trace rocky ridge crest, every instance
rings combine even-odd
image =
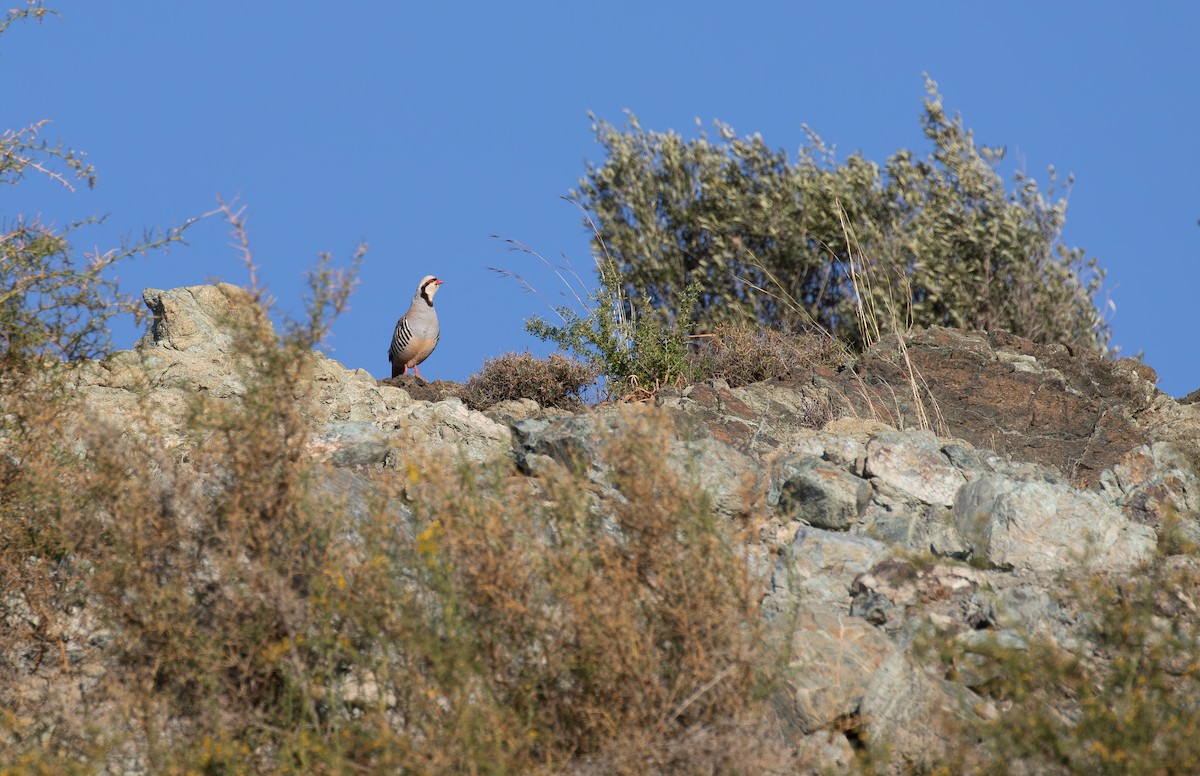
[[[1151,556],[1164,539],[1159,530],[1167,513],[1178,514],[1184,538],[1200,543],[1200,407],[1177,402],[1156,389],[1154,371],[1133,360],[1110,361],[1005,335],[935,328],[881,341],[846,369],[835,371],[799,364],[787,378],[734,388],[719,380],[659,394],[652,407],[613,404],[567,415],[527,400],[504,402],[481,412],[468,409],[449,387],[375,378],[313,352],[313,390],[296,390],[311,432],[306,453],[336,465],[339,490],[370,489],[365,471],[420,467],[423,456],[451,451],[474,463],[502,461],[529,477],[560,466],[600,470],[599,438],[633,414],[655,412],[677,429],[671,460],[710,493],[720,514],[737,523],[762,574],[768,616],[795,615],[793,681],[776,703],[786,733],[831,769],[846,764],[864,726],[872,738],[889,740],[898,762],[917,764],[938,747],[937,727],[926,724],[934,713],[988,714],[987,704],[972,692],[987,676],[951,682],[911,654],[915,634],[930,631],[968,644],[1019,643],[1037,632],[1067,643],[1079,637],[1069,604],[1057,595],[1056,574],[1074,568],[1124,573]],[[153,434],[165,445],[183,444],[179,430],[188,396],[201,392],[218,401],[239,397],[244,389],[221,323],[247,314],[245,292],[225,284],[144,292],[155,321],[137,347],[76,371],[74,385],[91,417],[126,420],[130,434]]]

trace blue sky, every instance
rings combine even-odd
[[[794,154],[807,123],[844,156],[857,149],[880,163],[901,146],[927,151],[920,129],[923,71],[939,82],[946,107],[960,111],[979,142],[1007,146],[1010,158],[1043,182],[1047,165],[1075,175],[1064,241],[1087,248],[1107,270],[1115,344],[1128,356],[1141,351],[1172,396],[1200,388],[1197,311],[1200,286],[1200,145],[1195,139],[1200,119],[1200,5],[1192,3],[905,3],[692,2],[356,3],[124,0],[118,4],[61,0],[59,19],[17,26],[0,38],[0,70],[7,85],[0,128],[16,128],[46,117],[54,122],[43,136],[86,150],[99,175],[98,188],[72,194],[37,180],[0,194],[0,216],[37,212],[59,224],[92,214],[109,214],[105,226],[79,234],[78,247],[105,246],[150,226],[176,224],[213,209],[217,197],[241,196],[261,277],[284,310],[298,312],[304,272],[320,250],[345,259],[360,240],[370,247],[349,312],[334,326],[330,355],[347,365],[387,377],[386,344],[420,277],[431,272],[447,281],[436,301],[443,326],[442,344],[421,370],[427,377],[462,380],[505,351],[550,350],[523,332],[525,317],[550,313],[543,301],[486,268],[500,266],[527,276],[552,302],[563,289],[557,279],[528,256],[508,252],[491,234],[520,240],[552,259],[564,255],[581,271],[591,267],[586,234],[575,208],[561,200],[591,161],[602,161],[586,113],[620,124],[631,109],[646,128],[694,134],[696,117],[709,127],[716,118]],[[126,290],[248,279],[221,221],[211,218],[189,231],[189,245],[125,265],[120,276]],[[127,348],[140,332],[119,325],[116,344]]]

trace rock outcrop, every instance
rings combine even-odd
[[[819,731],[834,766],[864,740],[887,741],[898,763],[919,764],[941,745],[934,716],[979,714],[987,704],[971,690],[987,679],[985,672],[952,685],[910,650],[916,633],[932,631],[970,644],[997,639],[1018,645],[1033,632],[1066,642],[1079,636],[1054,599],[1052,573],[1073,569],[1128,572],[1155,552],[1158,529],[1169,512],[1191,537],[1200,538],[1200,480],[1197,476],[1200,404],[1180,405],[1156,390],[1153,370],[1129,359],[1111,361],[1058,346],[1041,346],[1001,333],[962,332],[935,328],[881,341],[841,373],[799,365],[789,378],[740,387],[716,381],[662,394],[654,404],[677,431],[670,462],[710,494],[720,515],[755,526],[748,539],[764,571],[764,611],[793,640],[791,678],[775,700],[782,728],[803,749]],[[296,391],[311,430],[308,453],[347,471],[404,471],[436,452],[477,464],[499,462],[534,478],[558,466],[597,474],[605,465],[597,445],[632,409],[616,404],[559,416],[528,402],[507,402],[482,413],[469,409],[449,390],[380,380],[314,353],[311,390]],[[245,391],[244,376],[230,350],[229,326],[256,314],[241,290],[223,285],[145,292],[155,320],[138,347],[78,371],[75,385],[91,415],[135,420],[148,394],[156,433],[175,441],[191,396],[233,401]]]
[[[1051,467],[1080,485],[1095,486],[1103,470],[1111,468],[1127,450],[1149,441],[1148,419],[1164,397],[1156,388],[1154,370],[1132,359],[1110,361],[1090,352],[1074,352],[1063,345],[1041,345],[1003,333],[966,332],[934,327],[905,336],[902,346],[895,336],[885,337],[863,355],[852,370],[836,375],[820,375],[817,382],[837,391],[856,412],[902,427],[919,426],[923,417],[944,436],[958,437],[1002,455]]]

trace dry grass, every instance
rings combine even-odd
[[[723,325],[708,334],[694,336],[690,354],[695,375],[701,379],[723,379],[733,388],[775,378],[783,378],[816,365],[833,369],[849,360],[849,355],[843,345],[821,333],[799,333],[788,336],[774,330],[753,326]]]
[[[500,769],[522,772],[590,767],[602,772],[726,772],[779,755],[761,741],[768,720],[766,697],[773,658],[762,646],[758,588],[740,554],[718,525],[705,496],[666,465],[665,431],[660,417],[632,412],[604,447],[610,483],[622,497],[611,501],[608,519],[602,518],[578,475],[564,473],[539,482],[461,469],[449,489],[440,477],[419,476],[416,549],[422,560],[405,622],[443,635],[439,684],[429,689],[446,700],[435,712],[454,723],[425,726],[450,736],[430,748],[429,770],[460,773],[483,761],[508,763]],[[453,606],[454,618],[448,623],[446,606]]]
[[[207,407],[185,461],[121,440],[119,432],[95,425],[81,441],[88,452],[67,488],[48,493],[62,459],[29,460],[22,487],[6,489],[5,536],[30,536],[0,558],[12,620],[14,594],[40,615],[7,632],[5,675],[14,685],[49,674],[53,682],[86,687],[74,703],[55,709],[50,693],[6,702],[0,767],[52,771],[74,761],[92,769],[125,753],[153,773],[275,771],[555,772],[595,767],[601,772],[733,772],[753,763],[758,773],[784,756],[769,744],[768,694],[774,657],[763,648],[757,586],[699,490],[668,469],[662,424],[650,416],[635,417],[605,446],[611,484],[621,496],[605,524],[584,481],[568,472],[541,482],[441,461],[374,479],[372,508],[359,515],[311,486],[324,475],[297,455],[298,432],[287,409],[266,413],[267,401],[234,408]],[[107,637],[76,664],[61,652],[76,607],[103,621]],[[401,490],[413,497],[408,518],[395,510]],[[35,503],[54,513],[53,522],[31,508]]]
[[[844,237],[860,337],[864,350],[881,341],[885,332],[894,332],[889,342],[895,342],[897,354],[902,361],[908,378],[908,390],[919,428],[942,433],[948,432],[934,396],[923,377],[910,359],[904,335],[912,326],[911,287],[908,277],[898,277],[895,282],[883,284],[885,293],[876,293],[873,263],[864,253],[855,236],[854,231],[840,201],[834,200]],[[897,303],[892,290],[897,286],[904,291],[904,300]],[[896,400],[894,417],[901,420],[905,416]],[[861,395],[869,407],[872,403],[869,392],[863,391]],[[872,410],[877,418],[883,414]]]

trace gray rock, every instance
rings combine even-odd
[[[121,417],[134,431],[143,421],[150,432],[179,437],[183,420],[199,396],[207,401],[234,402],[244,396],[250,367],[234,346],[237,330],[261,326],[273,337],[270,322],[246,291],[226,283],[161,291],[147,288],[143,296],[156,317],[135,350],[117,353],[103,361],[83,364],[73,374],[76,390],[94,415]],[[351,370],[315,351],[308,355],[311,381],[293,388],[302,413],[317,427],[335,421],[386,422],[388,415],[413,402],[403,390],[379,385],[365,370]]]
[[[956,688],[944,681],[931,676],[917,666],[902,652],[896,651],[885,657],[872,674],[862,695],[859,713],[865,725],[869,746],[901,772],[924,771],[949,749],[951,742],[948,726],[938,722],[948,718],[969,716],[974,708],[985,704],[970,691]]]
[[[511,457],[513,444],[511,429],[505,424],[496,422],[482,413],[468,409],[459,399],[448,399],[434,403],[419,402],[400,408],[386,429],[393,452],[388,458],[388,465],[401,468],[411,463],[417,464],[429,455],[448,454],[478,464]]]
[[[766,500],[767,504],[772,507],[779,506],[783,484],[802,473],[825,464],[819,452],[786,455],[779,458],[773,463],[771,476],[768,481]]]
[[[310,391],[299,391],[303,410],[316,424],[341,421],[374,423],[384,425],[407,412],[406,408],[413,406],[415,402],[403,389],[380,384],[364,369],[348,370],[338,362],[314,351],[312,355],[312,382]]]
[[[875,626],[885,626],[889,633],[895,633],[903,627],[910,608],[924,606],[932,602],[947,602],[957,599],[965,602],[984,581],[982,573],[970,567],[940,564],[926,567],[897,557],[883,560],[853,580],[850,590],[852,598],[851,614],[862,617]]]
[[[879,421],[848,417],[841,417],[830,422],[822,431],[817,433],[817,438],[823,440],[825,449],[823,457],[834,463],[865,462],[867,444],[874,435],[895,429]]]
[[[770,617],[782,616],[799,606],[820,606],[849,612],[851,583],[860,574],[866,571],[889,552],[888,546],[874,540],[806,526],[802,526],[797,532],[790,546],[779,559],[771,579],[771,588],[763,607]]]
[[[1128,521],[1110,500],[1095,492],[1077,491],[1064,484],[1014,481],[999,475],[986,475],[964,486],[955,500],[954,511],[959,532],[977,556],[985,559],[995,567],[1052,570],[1083,563],[1097,569],[1128,569],[1149,558],[1155,550],[1157,540],[1153,529]]]
[[[379,482],[374,479],[378,474],[345,467],[317,467],[313,473],[312,491],[317,497],[335,505],[341,514],[348,519],[337,521],[341,527],[337,538],[346,544],[364,563],[368,553],[368,542],[379,536],[380,529],[404,543],[410,543],[417,532],[413,511],[398,497],[382,498]]]
[[[1060,608],[1045,590],[1033,585],[1019,585],[986,592],[983,597],[986,602],[985,612],[988,619],[998,627],[1005,629],[1014,629],[1027,634],[1042,632],[1048,619],[1059,616]]]
[[[834,530],[846,530],[862,515],[871,496],[871,487],[865,480],[819,461],[814,465],[805,465],[815,459],[803,457],[798,460],[790,459],[781,466],[783,473],[779,487],[778,506],[783,513],[791,515],[816,527]]]
[[[484,414],[496,421],[510,424],[539,416],[542,412],[541,406],[532,399],[511,399],[496,403],[484,410]]]
[[[516,461],[521,470],[528,474],[535,473],[549,462],[555,463],[572,471],[589,471],[595,476],[600,469],[599,451],[596,445],[597,420],[591,413],[550,419],[529,419],[513,423],[512,428],[516,443],[515,450]]]
[[[245,289],[228,283],[220,283],[213,285],[200,285],[164,290],[148,288],[143,291],[143,299],[153,316],[148,332],[137,344],[137,348],[157,347],[188,352],[228,350],[233,343],[232,330],[241,327],[249,328],[262,325],[271,331],[271,325],[261,308],[256,304]]]
[[[337,422],[328,424],[309,440],[308,451],[318,460],[327,459],[337,466],[369,465],[383,462],[390,447],[388,436],[372,423],[361,422]]]
[[[818,732],[800,736],[792,742],[795,750],[795,759],[801,770],[796,771],[797,776],[826,776],[833,773],[849,773],[855,762],[855,750],[843,732],[823,730]]]
[[[871,480],[872,491],[870,500],[860,519],[852,528],[853,533],[881,541],[889,545],[921,551],[928,549],[929,539],[928,524],[930,520],[931,505],[910,494],[879,479]]]
[[[975,629],[1016,632],[1024,638],[1037,638],[1066,649],[1083,650],[1090,637],[1086,620],[1074,607],[1075,601],[1068,595],[1064,595],[1061,571],[1049,572],[1016,571],[1001,572],[985,572],[991,585],[976,590],[968,605],[968,623]]]
[[[319,496],[334,500],[350,519],[349,524],[361,524],[380,514],[402,535],[412,537],[413,511],[398,498],[381,499],[379,486],[370,473],[346,468],[333,468],[321,467],[314,472],[313,492]]]
[[[1116,500],[1127,517],[1135,522],[1153,526],[1166,532],[1166,550],[1171,553],[1194,552],[1200,545],[1200,477],[1197,473],[1196,461],[1176,442],[1159,441],[1149,445],[1140,446],[1126,453],[1113,468],[1102,473],[1099,478],[1102,490]]]
[[[605,480],[601,449],[605,435],[622,433],[626,425],[642,423],[674,427],[675,435],[668,454],[669,462],[679,475],[694,482],[711,497],[716,511],[726,516],[744,513],[757,479],[758,466],[748,457],[711,436],[705,427],[665,407],[650,409],[624,405],[597,412],[542,420],[534,419],[519,421],[512,426],[517,441],[515,453],[518,467],[527,474],[535,474],[549,466],[558,465],[574,471],[586,472],[595,481],[601,483]]]
[[[1020,632],[1009,629],[994,630],[967,630],[956,635],[953,640],[958,648],[954,652],[954,668],[961,683],[970,689],[976,689],[1006,675],[1010,669],[1005,660],[1005,655],[1028,650],[1029,642]]]
[[[856,712],[873,676],[885,659],[893,655],[895,648],[884,635],[861,620],[841,613],[822,609],[805,608],[799,611],[791,622],[791,652],[794,656],[785,674],[785,681],[774,697],[774,706],[785,729],[791,735],[806,734],[829,727],[836,721]]]
[[[670,460],[676,471],[689,480],[694,482],[708,494],[717,513],[726,517],[746,514],[753,494],[758,488],[758,473],[760,469],[749,457],[718,441],[705,433],[680,439],[671,445]]]
[[[1147,441],[1147,420],[1172,434],[1196,436],[1197,423],[1182,413],[1168,411],[1173,404],[1160,403],[1153,370],[1131,359],[1114,360],[1087,350],[1056,345],[1040,345],[1001,331],[973,332],[932,327],[905,333],[902,344],[895,335],[884,336],[859,357],[853,368],[834,375],[820,375],[819,386],[839,391],[858,413],[889,421],[894,425],[913,427],[932,414],[939,428],[980,448],[992,449],[1004,456],[1054,467],[1080,486],[1093,487],[1099,474],[1128,450]]]
[[[808,386],[781,386],[768,382],[732,389],[723,380],[715,380],[687,387],[680,395],[665,395],[657,402],[660,406],[671,409],[703,426],[715,440],[749,456],[761,458],[785,450],[794,450],[797,444],[806,439],[831,416],[827,397]]]
[[[966,478],[942,451],[936,436],[926,431],[884,431],[873,436],[867,445],[866,471],[869,476],[877,478],[889,485],[911,495],[928,504],[950,506],[959,488],[966,482]]]
[[[821,426],[831,417],[828,398],[806,386],[783,387],[767,382],[763,382],[732,389],[731,393],[747,407],[759,421],[758,433],[748,452],[759,455],[769,454],[777,449],[787,449],[811,433],[811,429]]]

